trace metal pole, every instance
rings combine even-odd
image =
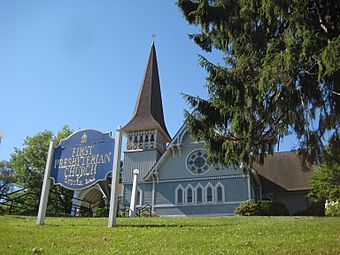
[[[120,125],[116,131],[114,158],[112,174],[111,187],[110,201],[109,218],[108,227],[111,228],[116,225],[117,204],[118,199],[116,195],[119,180],[120,168],[121,147],[122,139],[122,134],[120,130]]]
[[[139,174],[139,170],[137,169],[136,168],[133,172],[133,183],[131,196],[130,209],[129,213],[129,217],[134,217],[136,216],[135,211],[136,207],[136,203],[137,187],[137,179]]]
[[[41,194],[37,219],[36,225],[40,225],[44,224],[45,217],[46,213],[48,198],[49,194],[50,184],[51,181],[50,176],[52,161],[54,149],[55,140],[53,138],[50,142],[49,147],[48,154],[44,176],[43,184]]]

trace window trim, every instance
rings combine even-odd
[[[215,202],[215,189],[213,185],[209,182],[205,187],[205,203],[210,204],[211,204]],[[208,188],[211,188],[212,201],[208,201]]]
[[[216,203],[224,203],[225,201],[225,189],[224,185],[220,182],[218,182],[215,187],[215,193]],[[218,201],[218,190],[219,186],[222,190],[222,201]]]
[[[196,185],[195,190],[195,203],[198,204],[204,204],[205,202],[205,194],[204,190],[205,192],[204,186],[200,183]],[[202,194],[202,198],[201,202],[198,202],[198,189],[201,188]]]
[[[209,167],[208,168],[205,172],[201,173],[195,173],[191,171],[193,170],[190,170],[188,164],[188,160],[191,155],[197,151],[202,151],[204,153],[208,153],[202,148],[198,148],[193,150],[186,156],[185,162],[185,166],[187,170],[191,175],[200,176],[207,174],[211,169],[212,168],[212,164],[209,164],[206,160],[205,164]]]
[[[189,204],[191,205],[195,203],[195,194],[194,190],[195,191],[194,187],[190,184],[188,184],[185,190],[185,204]],[[192,191],[192,201],[190,202],[188,202],[188,190],[191,189]]]
[[[136,195],[136,206],[141,207],[143,204],[143,190],[138,187],[137,186]],[[138,200],[139,200],[139,204],[137,204]],[[138,192],[139,194],[139,199],[138,197]]]
[[[178,205],[184,205],[185,203],[185,191],[184,187],[180,184],[180,186],[179,184],[175,190],[175,203]],[[178,201],[178,192],[181,188],[182,192],[182,201],[180,204]]]

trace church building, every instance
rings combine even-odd
[[[204,148],[204,141],[195,141],[189,133],[186,124],[179,123],[179,129],[172,139],[167,129],[164,118],[158,67],[155,45],[152,44],[142,84],[140,88],[132,118],[121,130],[126,137],[126,144],[123,148],[124,154],[121,181],[120,208],[128,208],[130,203],[132,189],[133,173],[135,169],[139,169],[137,192],[137,208],[148,206],[156,215],[165,216],[199,216],[234,215],[234,210],[242,201],[267,199],[284,203],[292,214],[298,211],[306,209],[308,202],[305,196],[310,187],[309,182],[312,172],[305,172],[300,169],[299,162],[295,152],[279,152],[267,158],[263,166],[257,166],[248,174],[244,174],[241,168],[232,166],[216,167],[207,161],[208,155]],[[109,197],[107,184],[100,183],[90,189],[78,192],[77,196],[83,199],[90,198],[90,194],[94,194],[92,190],[97,190],[97,196],[100,196],[99,190],[105,197]]]

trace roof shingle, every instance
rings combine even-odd
[[[129,132],[141,130],[157,129],[162,132],[168,141],[172,140],[171,139],[165,124],[162,103],[158,70],[157,60],[155,47],[153,42],[150,52],[147,65],[145,72],[143,81],[139,92],[134,111],[132,119],[122,128],[123,132]]]

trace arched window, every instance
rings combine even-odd
[[[142,190],[139,188],[137,188],[136,201],[136,206],[142,206],[143,200],[142,202],[143,198],[142,200],[143,197],[142,194],[143,196]]]
[[[180,188],[177,192],[177,200],[178,198],[177,203],[179,204],[183,204],[183,190],[181,189]]]
[[[196,188],[196,203],[198,204],[202,204],[203,202],[203,188],[201,184],[199,184]]]
[[[145,142],[149,142],[149,136],[147,134],[145,137]]]
[[[176,204],[183,204],[184,202],[184,190],[182,186],[180,185],[176,188],[175,192],[175,196]]]
[[[206,187],[206,202],[208,203],[212,203],[214,201],[214,197],[213,186],[209,183]]]
[[[216,202],[224,202],[225,200],[224,190],[224,186],[219,182],[216,186],[216,193],[215,198],[216,196]]]
[[[153,142],[154,140],[154,134],[151,134],[151,136],[150,141]]]
[[[191,185],[190,184],[186,191],[186,202],[189,203],[193,203],[193,189]]]

